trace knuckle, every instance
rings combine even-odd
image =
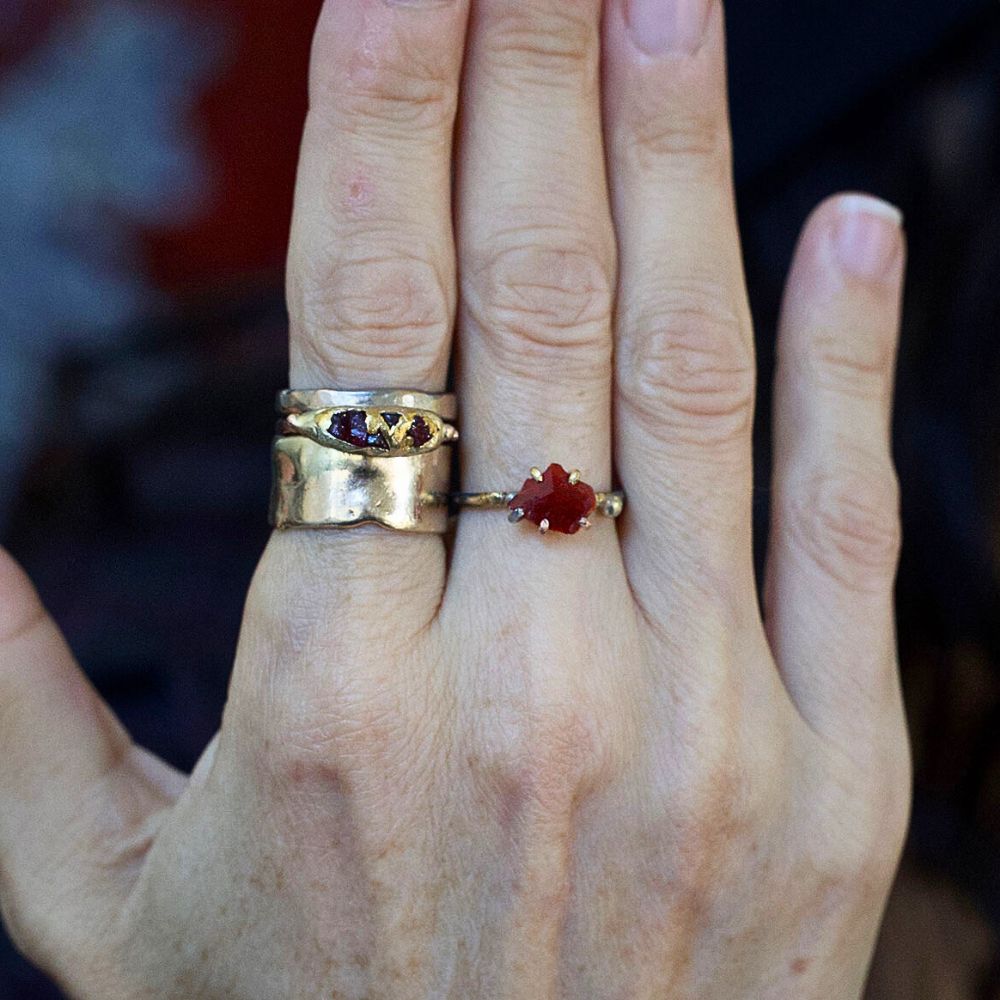
[[[703,444],[741,441],[749,434],[753,418],[755,383],[754,354],[738,318],[721,296],[700,292],[680,294],[637,321],[637,332],[624,346],[618,371],[618,388],[624,403],[657,433],[676,439],[679,434]]]
[[[355,787],[370,786],[374,774],[401,787],[415,787],[418,775],[428,775],[443,738],[440,731],[445,723],[435,701],[437,696],[429,690],[413,691],[390,671],[360,666],[353,675],[306,694],[297,687],[272,698],[266,710],[273,723],[259,750],[262,771],[270,776],[282,794],[294,798],[328,790],[331,794],[348,795]],[[250,718],[260,718],[263,704],[250,712]],[[390,657],[391,662],[400,663],[399,658]]]
[[[349,82],[344,81],[342,68],[326,72],[323,65],[316,65],[311,78],[309,97],[310,113],[323,121],[332,121],[338,129],[369,134],[413,135],[420,129],[435,131],[450,130],[457,105],[457,76],[448,59],[441,59],[436,46],[428,46],[426,52],[418,45],[384,47],[377,58],[368,58],[350,74]]]
[[[293,324],[299,328],[296,340],[317,361],[333,371],[347,376],[369,372],[374,361],[403,363],[410,378],[421,384],[433,381],[445,351],[452,307],[445,283],[430,261],[419,256],[407,257],[386,255],[343,260],[311,272],[295,267],[296,277],[289,282],[289,303]]]
[[[491,741],[487,738],[476,759],[478,777],[501,802],[503,810],[509,820],[521,815],[557,815],[569,809],[579,794],[596,786],[607,775],[610,764],[610,742],[597,714],[577,705],[536,706],[522,715],[516,733],[507,732]]]
[[[509,82],[514,74],[518,85],[532,80],[547,87],[578,80],[582,72],[596,77],[598,44],[596,21],[571,4],[546,6],[543,11],[539,5],[508,4],[498,16],[490,32],[486,33],[489,47],[485,61]]]
[[[611,356],[610,320],[612,307],[612,282],[609,263],[594,251],[544,246],[532,240],[493,252],[472,267],[466,303],[476,324],[489,334],[490,349],[501,354],[505,367],[526,375],[557,367],[566,378],[578,374],[592,380],[595,371],[605,371]]]
[[[796,488],[790,487],[792,494],[788,499],[790,530],[795,541],[823,571],[851,590],[881,594],[895,571],[901,545],[901,528],[898,481],[891,467],[875,473],[844,468],[835,472],[823,471],[815,473]]]
[[[385,760],[408,729],[407,719],[390,697],[371,691],[365,691],[357,684],[354,690],[341,689],[306,702],[300,699],[290,700],[278,707],[275,730],[280,733],[280,739],[269,740],[265,750],[273,769],[293,786],[305,784],[311,778],[335,778],[355,762]]]
[[[688,912],[703,912],[718,891],[720,866],[726,859],[743,858],[750,849],[760,828],[756,814],[748,801],[746,774],[734,764],[717,761],[693,787],[681,789],[673,802],[665,805],[669,835],[674,843],[677,861],[672,885],[679,907]]]
[[[845,830],[842,824],[831,824],[837,835],[816,838],[810,865],[825,885],[848,887],[860,896],[869,898],[884,895],[895,875],[903,848],[905,833],[905,821],[899,825],[894,818],[887,822],[885,804],[873,802],[868,808],[869,816],[859,816],[855,811],[851,829]]]
[[[829,330],[818,333],[812,340],[808,349],[808,363],[818,385],[841,394],[865,400],[887,400],[891,391],[891,375],[894,363],[894,344],[890,339],[883,337],[846,336],[843,332]]]
[[[638,107],[618,144],[624,159],[635,164],[640,170],[651,168],[662,169],[664,161],[669,161],[683,171],[688,164],[688,172],[702,178],[708,173],[728,183],[731,158],[731,137],[725,116],[709,106],[679,110],[672,106],[669,114],[663,112],[662,95],[657,95],[655,99],[656,113],[641,114]]]

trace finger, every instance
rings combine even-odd
[[[771,533],[766,590],[766,618],[770,641],[792,699],[815,728],[871,734],[872,713],[898,707],[892,603],[899,539],[897,487],[890,450],[890,412],[904,265],[904,241],[898,212],[881,201],[861,196],[842,196],[823,204],[806,225],[789,279],[779,341],[779,360],[775,391],[775,460]]]
[[[97,928],[111,906],[119,905],[155,828],[157,815],[177,798],[186,783],[181,775],[136,747],[80,671],[54,623],[45,613],[27,577],[7,554],[0,551],[0,896],[5,920],[16,942],[29,956],[52,971],[64,970],[73,955],[73,945]]]
[[[459,383],[464,413],[464,477],[469,490],[519,488],[531,466],[555,462],[580,469],[595,487],[604,488],[610,476],[610,320],[615,251],[606,192],[599,103],[599,0],[542,0],[529,4],[511,4],[505,0],[481,0],[471,23],[459,153],[458,232],[463,277]],[[460,531],[493,532],[502,519],[470,514]]]
[[[734,207],[726,91],[724,21],[719,0],[615,0],[608,7],[606,21],[606,124],[613,208],[619,244],[620,274],[616,337],[616,461],[630,500],[623,541],[634,592],[654,620],[666,619],[671,602],[727,593],[747,608],[752,594],[750,437],[754,386],[752,335]]]
[[[467,12],[467,0],[329,0],[323,6],[313,46],[308,115],[302,149],[288,267],[288,297],[291,331],[291,385],[304,388],[409,388],[440,392],[446,381],[455,296],[454,249],[451,228],[451,144]],[[380,599],[389,591],[408,594],[396,626],[413,634],[437,604],[444,581],[444,554],[440,539],[367,526],[349,531],[279,533],[271,542],[262,569],[279,604],[302,609],[313,593],[329,594],[331,578],[339,582],[338,610],[379,630],[385,620]]]
[[[467,10],[467,0],[329,0],[323,7],[314,41],[310,81],[310,106],[302,147],[288,266],[288,298],[291,326],[291,375],[293,387],[358,389],[406,387],[440,392],[446,379],[454,297],[454,251],[451,231],[450,186],[451,144]]]

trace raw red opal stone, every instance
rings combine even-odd
[[[508,505],[511,510],[523,510],[525,519],[537,525],[547,520],[550,530],[572,535],[581,529],[580,521],[593,513],[596,507],[595,491],[587,483],[579,482],[572,485],[569,481],[569,473],[560,465],[552,464],[544,472],[540,482],[532,478],[526,480],[521,490]]]

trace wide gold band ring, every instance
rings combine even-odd
[[[272,450],[273,483],[270,518],[276,528],[343,528],[372,523],[403,532],[444,533],[448,522],[448,492],[451,475],[451,448],[444,447],[458,439],[458,432],[450,422],[457,412],[453,394],[430,394],[413,390],[386,390],[351,392],[322,389],[318,390],[286,390],[278,395],[277,408],[283,417]]]
[[[625,494],[621,491],[596,491],[583,480],[579,470],[566,471],[561,465],[552,464],[544,472],[536,467],[531,469],[530,476],[518,491],[469,492],[452,494],[451,509],[506,509],[511,523],[526,521],[535,525],[543,535],[551,531],[566,534],[574,534],[591,526],[591,518],[596,514],[612,518],[620,516],[625,506]]]

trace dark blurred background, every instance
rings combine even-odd
[[[265,539],[272,394],[286,383],[282,269],[305,92],[308,45],[320,0],[0,0],[0,437],[6,458],[0,485],[0,537],[25,564],[94,681],[139,740],[178,766],[189,768],[218,724],[246,585]],[[906,211],[912,258],[898,392],[896,449],[903,485],[906,544],[899,587],[901,658],[916,755],[915,812],[908,851],[880,945],[869,996],[878,1000],[997,1000],[1000,996],[1000,257],[1000,12],[992,0],[730,0],[733,111],[744,236],[762,367],[758,522],[765,520],[772,337],[782,283],[798,228],[814,203],[839,188],[870,189]],[[0,939],[0,1000],[49,1000],[58,994]]]

